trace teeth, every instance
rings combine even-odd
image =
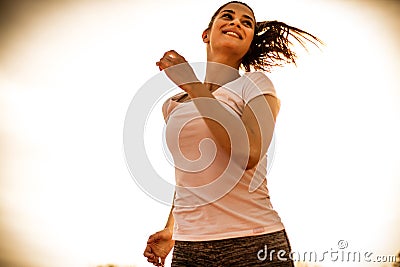
[[[229,31],[225,33],[225,34],[236,37],[236,38],[240,38],[240,36],[236,33]]]

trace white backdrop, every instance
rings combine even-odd
[[[96,1],[23,1],[6,6],[1,26],[0,69],[0,249],[0,266],[93,266],[109,263],[122,265],[149,266],[142,255],[148,235],[162,228],[169,212],[169,206],[158,203],[141,191],[130,176],[124,161],[122,133],[126,110],[137,89],[159,71],[155,64],[165,51],[174,49],[190,61],[202,61],[206,56],[201,34],[213,13],[224,1]],[[312,0],[258,1],[247,1],[254,9],[257,20],[280,20],[315,34],[327,44],[321,51],[311,47],[308,54],[299,48],[298,67],[289,66],[270,74],[282,103],[276,130],[277,137],[275,159],[268,179],[272,202],[282,218],[295,251],[322,251],[335,249],[339,240],[348,241],[350,251],[370,251],[377,255],[394,255],[400,248],[399,178],[400,122],[399,58],[400,6],[395,0],[377,1]],[[149,147],[156,170],[173,181],[173,171],[169,165],[153,160],[161,151],[160,145]],[[152,129],[155,144],[161,140],[162,122],[161,110],[156,110],[159,122]],[[323,261],[318,266],[342,266],[346,264]],[[369,266],[385,266],[373,262]]]

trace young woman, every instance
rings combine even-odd
[[[150,236],[144,254],[148,261],[157,266],[163,266],[166,257],[173,247],[172,266],[293,266],[293,262],[290,258],[290,245],[283,225],[276,211],[272,208],[266,184],[266,153],[272,137],[275,122],[280,106],[274,87],[266,75],[258,70],[268,71],[273,67],[295,62],[295,54],[289,48],[290,43],[288,39],[290,35],[304,46],[304,40],[316,44],[320,41],[313,35],[280,22],[256,22],[252,9],[242,2],[232,1],[222,6],[216,11],[202,37],[207,49],[207,60],[205,81],[201,83],[190,66],[183,57],[174,51],[167,51],[157,64],[160,70],[164,70],[169,78],[184,91],[167,100],[163,106],[163,112],[166,123],[166,140],[175,162],[176,187],[173,206],[164,229]],[[247,71],[243,75],[238,74],[240,67]]]

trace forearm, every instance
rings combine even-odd
[[[174,192],[173,200],[169,215],[166,223],[165,228],[169,229],[171,233],[173,232],[174,224],[173,210],[174,208],[174,202],[176,194],[176,192]]]
[[[168,218],[167,222],[165,226],[165,228],[169,229],[171,232],[171,233],[173,232],[174,222],[173,211],[174,205],[172,205]]]
[[[193,100],[199,113],[205,118],[204,121],[212,134],[216,143],[228,154],[232,154],[232,156],[241,160],[247,160],[249,156],[249,143],[252,138],[255,139],[253,132],[244,124],[242,120],[226,109],[212,94],[207,88],[205,84],[199,82],[188,84],[184,89]]]

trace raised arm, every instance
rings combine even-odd
[[[240,119],[225,108],[213,95],[208,89],[206,84],[204,84],[198,80],[190,66],[183,57],[174,51],[169,51],[164,56],[157,64],[161,70],[164,70],[169,78],[182,89],[187,92],[199,111],[212,134],[216,143],[228,154],[232,155],[232,159],[243,165],[247,169],[254,168],[267,150],[272,137],[275,119],[278,109],[277,99],[273,96],[267,94],[263,97],[254,97],[244,108],[243,114]]]

